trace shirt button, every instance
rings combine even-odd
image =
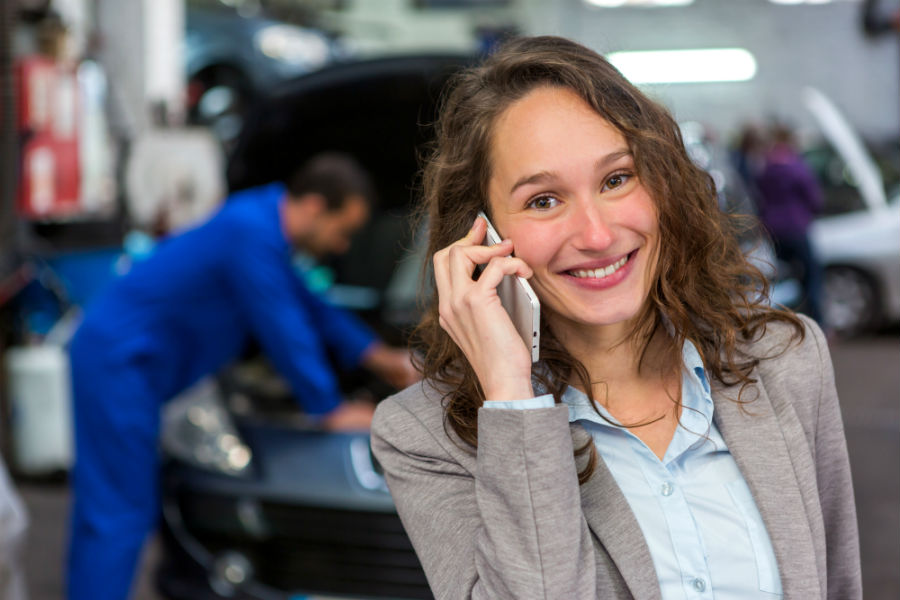
[[[661,494],[666,497],[671,496],[674,491],[674,485],[670,482],[666,482],[661,485],[660,490]]]
[[[695,578],[692,583],[693,587],[697,592],[702,593],[706,590],[706,585],[705,581],[699,578]]]

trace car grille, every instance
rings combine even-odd
[[[424,573],[397,514],[313,507],[266,501],[254,502],[258,524],[248,528],[246,517],[242,519],[237,499],[193,492],[177,495],[183,528],[213,554],[228,551],[238,551],[252,562],[256,581],[280,590],[310,593],[326,593],[413,599],[432,599]]]

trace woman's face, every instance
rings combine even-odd
[[[494,225],[502,236],[513,241],[515,254],[535,270],[531,282],[553,326],[585,332],[585,327],[613,328],[616,335],[638,314],[648,296],[659,247],[658,217],[654,202],[636,177],[633,158],[624,137],[576,94],[567,88],[541,87],[506,108],[496,122],[491,146],[492,174],[488,189]]]

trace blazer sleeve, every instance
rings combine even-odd
[[[819,395],[820,401],[816,420],[815,447],[816,473],[826,535],[827,599],[832,600],[849,600],[862,598],[861,572],[858,528],[849,461],[841,414],[835,384],[833,367],[827,343],[821,330],[816,326],[810,326],[807,331],[812,333],[819,353],[821,378]]]
[[[478,416],[479,442],[476,461],[466,468],[452,456],[459,450],[440,427],[430,430],[405,406],[389,398],[378,406],[372,430],[373,449],[382,466],[399,515],[421,561],[436,599],[474,598],[564,599],[596,597],[595,562],[591,535],[582,512],[566,406],[525,410],[481,409]]]

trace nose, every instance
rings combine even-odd
[[[571,216],[573,232],[576,245],[583,250],[605,250],[612,244],[613,236],[608,221],[596,201],[589,199],[576,203],[577,207]]]

